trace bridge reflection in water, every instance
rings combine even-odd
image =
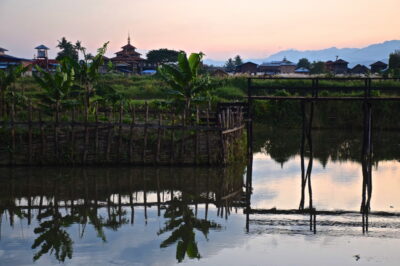
[[[281,215],[287,217],[284,215],[309,215],[309,230],[315,234],[317,231],[317,217],[349,215],[353,216],[359,214],[361,222],[362,232],[365,233],[369,231],[369,214],[379,217],[400,217],[400,213],[388,212],[371,212],[372,184],[372,169],[374,164],[378,164],[380,158],[374,158],[372,128],[372,106],[370,102],[366,101],[362,104],[363,110],[363,130],[358,137],[362,140],[353,140],[351,151],[344,152],[345,158],[336,158],[342,160],[354,159],[356,151],[361,150],[356,161],[361,163],[360,172],[362,172],[362,182],[360,202],[360,211],[342,210],[319,210],[314,206],[313,201],[312,171],[315,152],[313,144],[312,128],[314,109],[314,101],[301,101],[302,121],[302,129],[300,130],[300,150],[299,152],[301,168],[300,176],[301,181],[299,209],[279,209],[275,208],[267,209],[252,208],[251,199],[253,192],[253,152],[249,153],[249,157],[246,176],[246,228],[249,233],[252,219],[250,215],[259,214],[269,215]],[[274,149],[274,145],[280,146],[269,139],[265,143],[268,154],[276,156],[275,160],[282,160],[281,164],[289,157],[298,153],[290,154],[290,144],[282,145],[281,149],[283,154]],[[318,142],[324,147],[318,151],[319,159],[325,165],[329,156],[329,150],[325,143]],[[252,134],[252,126],[250,121],[248,134]],[[276,132],[270,135],[278,136],[280,134]],[[336,156],[341,156],[337,150],[335,150]],[[287,138],[283,142],[291,142]],[[253,147],[249,147],[249,151],[253,151]],[[304,207],[308,198],[308,206]],[[358,143],[360,147],[354,148]],[[387,153],[382,157],[387,158]],[[283,220],[280,225],[284,224]]]

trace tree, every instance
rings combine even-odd
[[[400,69],[400,50],[396,50],[396,51],[390,54],[389,59],[389,69]]]
[[[237,55],[234,59],[234,64],[235,66],[239,66],[239,65],[243,64],[243,62],[240,56],[241,55]]]
[[[163,49],[153,50],[149,51],[146,56],[147,56],[147,60],[152,63],[176,63],[178,60],[179,51],[171,50],[164,48]]]
[[[198,73],[202,58],[204,54],[202,53],[193,53],[187,58],[186,52],[180,52],[178,56],[178,65],[176,66],[168,64],[164,64],[158,68],[158,72],[164,80],[172,89],[171,94],[175,96],[177,100],[183,100],[185,104],[185,109],[187,112],[190,108],[192,100],[194,99],[209,88],[209,79],[206,77],[200,77]]]
[[[59,60],[64,59],[62,58],[68,57],[72,59],[73,60],[78,61],[79,57],[78,54],[78,50],[80,46],[80,42],[78,40],[76,45],[73,45],[71,42],[67,41],[65,37],[63,37],[58,43],[57,47],[62,50],[57,54],[57,55],[56,59]]]
[[[311,64],[307,58],[303,58],[299,60],[297,64],[297,68],[303,68],[310,69],[311,65]]]
[[[315,61],[311,64],[310,69],[310,73],[313,74],[321,74],[326,72],[326,67],[324,62],[320,61],[315,62]]]
[[[229,58],[225,64],[225,68],[227,72],[234,72],[236,68],[236,67],[235,63],[232,58]]]

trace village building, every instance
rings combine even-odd
[[[369,68],[363,65],[359,64],[357,64],[357,65],[353,67],[350,71],[351,74],[358,75],[365,75],[369,73],[370,72]]]
[[[31,60],[22,58],[15,57],[7,54],[5,53],[9,50],[0,47],[0,69],[8,69],[8,68],[17,66],[22,64],[24,66],[28,66],[30,63],[31,65]]]
[[[117,71],[129,74],[140,74],[144,70],[154,70],[157,66],[156,64],[150,63],[145,59],[141,58],[141,54],[137,52],[135,47],[130,43],[130,38],[128,35],[128,41],[127,45],[123,46],[121,51],[117,52],[115,57],[110,59]]]
[[[238,73],[242,73],[255,74],[257,73],[258,65],[252,62],[247,62],[240,65],[236,66],[236,68],[235,72]]]
[[[334,74],[344,74],[348,73],[349,69],[348,68],[348,62],[344,60],[340,59],[335,60],[337,61],[327,61],[325,64],[328,71]]]
[[[297,74],[302,74],[306,75],[310,74],[310,70],[306,68],[302,67],[298,68],[295,70],[296,75]]]
[[[216,77],[226,77],[230,75],[225,71],[223,69],[217,68],[211,71],[211,76]]]
[[[37,51],[32,62],[32,66],[37,66],[49,72],[54,72],[57,68],[59,66],[59,62],[57,60],[48,58],[48,52],[49,48],[42,44],[34,48],[37,50]],[[35,69],[34,68],[31,70],[35,72]]]
[[[295,73],[296,68],[296,64],[293,63],[285,58],[281,61],[274,61],[262,63],[258,68],[258,72],[262,72],[265,74],[273,75],[276,74],[286,74]]]
[[[378,73],[386,69],[388,66],[387,64],[381,61],[378,61],[370,65],[371,69],[371,73]]]

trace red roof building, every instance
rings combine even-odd
[[[153,64],[148,63],[146,59],[141,58],[141,54],[137,52],[135,47],[130,43],[130,38],[128,35],[128,41],[127,45],[123,46],[121,51],[117,52],[115,57],[110,59],[115,66],[118,71],[130,74],[139,74],[145,69],[153,68]]]

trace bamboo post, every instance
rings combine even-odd
[[[211,165],[211,152],[210,141],[210,137],[209,130],[207,130],[206,134],[207,140],[207,148],[208,160],[208,164]],[[207,125],[208,129],[210,127],[210,120],[209,113],[209,109],[207,109],[206,113]]]
[[[96,104],[95,107],[95,141],[95,151],[96,163],[98,163],[100,162],[100,158],[99,153],[100,153],[99,146],[99,126],[98,109],[98,104]]]
[[[148,219],[147,212],[147,197],[146,180],[146,170],[144,167],[143,172],[143,193],[144,199],[143,197],[144,201],[144,211],[145,223],[147,226],[147,217]]]
[[[157,186],[157,208],[158,216],[162,215],[161,214],[160,205],[161,205],[160,203],[161,199],[160,194],[160,180],[159,171],[161,170],[157,169],[156,168],[156,172]]]
[[[221,127],[219,131],[220,133],[220,144],[222,148],[221,153],[221,163],[224,164],[225,164],[225,154],[226,150],[224,136],[222,133],[224,128],[225,128],[225,122],[223,118],[224,116],[224,111],[222,114],[218,114],[219,123]]]
[[[41,143],[40,158],[42,165],[44,161],[44,155],[46,147],[45,146],[45,140],[43,124],[42,115],[41,111],[39,111],[39,121],[40,127]]]
[[[60,162],[59,150],[58,135],[59,117],[59,104],[57,101],[56,108],[55,118],[54,131],[54,146],[55,156],[57,160],[57,162]]]
[[[142,161],[144,165],[146,162],[146,158],[147,140],[148,134],[147,129],[148,123],[148,119],[149,109],[147,101],[145,104],[145,113],[144,136],[144,142],[142,156]]]
[[[106,151],[106,161],[109,162],[110,162],[110,155],[112,140],[113,130],[114,128],[112,124],[112,118],[111,120],[112,114],[112,109],[108,114],[108,129]]]
[[[199,164],[199,139],[198,128],[200,124],[199,121],[199,109],[197,105],[196,110],[196,122],[195,141],[195,153],[194,160],[195,164]]]
[[[16,141],[15,118],[15,106],[14,101],[12,101],[11,106],[11,112],[10,116],[11,124],[11,140],[10,159],[10,164],[13,165],[15,164],[15,155]]]
[[[135,118],[135,106],[134,106],[132,107],[131,108],[131,117],[130,134],[130,138],[129,151],[129,155],[130,163],[133,163],[134,161],[134,136]]]
[[[121,158],[122,140],[122,132],[123,114],[123,107],[122,103],[120,103],[119,118],[119,133],[118,131],[119,136],[118,143],[117,158],[118,162],[121,162]]]
[[[158,119],[158,126],[157,143],[155,159],[156,164],[159,164],[160,162],[160,157],[161,141],[162,119],[162,115],[160,111]]]
[[[131,223],[133,226],[134,222],[134,214],[133,197],[133,190],[132,177],[132,173],[130,173],[129,176],[129,200],[131,208]]]
[[[171,145],[170,149],[171,151],[170,160],[170,164],[173,164],[174,160],[174,150],[175,142],[174,144],[175,140],[174,132],[175,120],[175,114],[172,114],[172,120],[171,137]]]
[[[29,125],[28,132],[28,161],[31,166],[32,163],[33,152],[32,141],[32,104],[31,100],[29,100],[28,115],[28,121]]]
[[[182,117],[182,129],[181,146],[180,153],[181,163],[184,164],[185,154],[185,137],[186,117],[186,109],[184,109]]]
[[[88,153],[89,147],[89,133],[88,122],[89,124],[88,117],[88,107],[87,105],[85,112],[85,119],[84,124],[85,122],[84,128],[85,132],[84,139],[84,145],[83,154],[82,163],[86,165]]]

